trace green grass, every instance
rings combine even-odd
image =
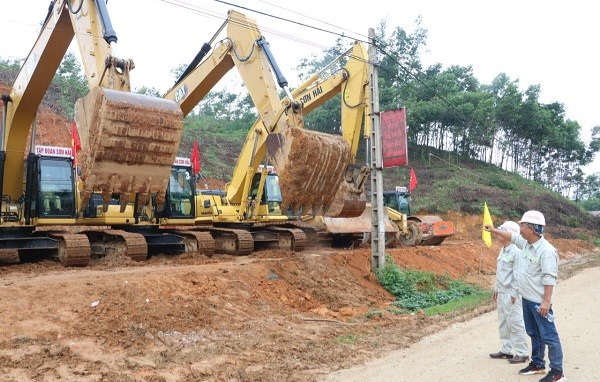
[[[479,291],[472,294],[450,302],[440,305],[430,307],[424,309],[424,313],[428,316],[432,316],[438,314],[445,314],[458,311],[470,310],[482,305],[490,300],[492,295],[492,291]]]
[[[477,304],[485,298],[489,298],[490,292],[482,290],[478,287],[467,283],[461,280],[455,280],[445,276],[441,276],[428,272],[413,270],[403,270],[398,267],[390,256],[386,255],[386,267],[378,275],[378,280],[384,288],[395,296],[397,300],[387,310],[397,314],[440,307],[439,309],[450,311],[463,308],[471,304]]]
[[[380,310],[369,310],[365,315],[366,318],[369,319],[373,318],[374,317],[381,317],[383,316],[383,312]]]

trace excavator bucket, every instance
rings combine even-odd
[[[180,141],[183,124],[183,115],[177,103],[170,100],[138,94],[96,87],[86,96],[77,101],[75,118],[78,128],[82,149],[77,155],[77,164],[81,166],[81,177],[82,182],[80,210],[87,204],[93,192],[101,192],[106,204],[113,193],[119,193],[122,210],[133,194],[138,193],[138,204],[143,206],[148,200],[151,193],[156,193],[156,201],[160,210],[164,202],[164,198],[171,170]]]
[[[283,201],[283,210],[287,211],[289,206],[294,213],[301,211],[304,215],[309,213],[331,217],[353,217],[360,216],[365,209],[366,199],[362,185],[357,186],[348,174],[348,165],[352,163],[350,146],[341,136],[331,135],[292,126],[288,126],[281,134],[270,134],[267,140],[267,146],[270,157],[278,171]]]

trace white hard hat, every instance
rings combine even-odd
[[[541,212],[533,210],[531,210],[524,213],[519,223],[527,223],[545,226],[545,220],[544,216]]]
[[[519,233],[520,231],[520,229],[519,224],[513,221],[506,221],[499,227],[497,227],[501,230],[515,233]]]

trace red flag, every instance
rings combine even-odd
[[[76,165],[76,157],[77,151],[81,150],[81,142],[78,134],[77,127],[75,122],[72,122],[72,130],[71,135],[72,133],[72,139],[71,144],[72,142],[72,148],[73,164]]]
[[[410,172],[409,191],[411,192],[416,188],[418,183],[417,182],[416,174],[415,173],[413,167],[411,167]]]
[[[198,141],[194,139],[194,143],[191,155],[192,169],[192,170],[195,175],[199,173],[201,170],[200,159],[200,155],[198,145]]]

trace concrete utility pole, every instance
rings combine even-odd
[[[377,60],[377,50],[375,46],[375,34],[374,29],[369,28],[369,78],[371,90],[370,103],[372,128],[371,137],[371,153],[370,157],[371,173],[371,201],[372,211],[371,215],[372,219],[371,240],[372,262],[372,268],[375,273],[385,267],[385,235],[383,193],[383,175],[382,134],[380,120],[378,79],[378,70],[375,64]]]

